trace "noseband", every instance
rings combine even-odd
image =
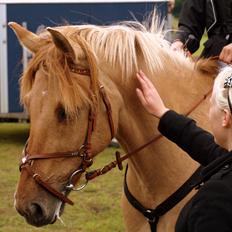
[[[66,152],[45,153],[41,154],[32,154],[28,153],[27,148],[27,142],[23,151],[23,157],[19,166],[20,171],[26,170],[29,175],[41,186],[54,196],[61,200],[63,202],[71,205],[75,204],[64,194],[70,190],[77,191],[83,189],[86,185],[88,181],[87,177],[85,183],[81,186],[75,189],[74,186],[81,174],[85,173],[87,168],[91,166],[93,162],[92,158],[91,147],[91,140],[93,131],[94,131],[96,119],[96,113],[90,108],[88,119],[88,123],[87,132],[84,144],[76,151]],[[81,158],[81,164],[79,168],[75,171],[70,176],[67,184],[64,191],[60,192],[55,189],[36,172],[34,172],[32,165],[33,165],[33,161],[38,160],[50,159],[61,158],[75,158]],[[107,114],[110,127],[111,134],[111,138],[113,138],[115,133],[114,132],[114,128],[112,114],[111,106],[108,98],[106,94],[103,85],[99,89],[103,102],[107,111]],[[90,76],[90,70],[86,69],[74,69],[73,67],[71,71],[81,75],[85,75]]]

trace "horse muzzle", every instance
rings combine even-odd
[[[57,220],[57,216],[61,216],[64,210],[64,203],[61,204],[57,212],[57,207],[58,203],[53,201],[53,205],[49,204],[41,198],[40,199],[24,202],[23,199],[17,198],[17,194],[16,193],[15,202],[15,207],[17,211],[20,215],[24,217],[29,224],[37,227],[41,227],[49,224],[53,224]]]

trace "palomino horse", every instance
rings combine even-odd
[[[124,150],[128,152],[145,143],[158,134],[157,127],[158,121],[144,110],[136,96],[135,90],[138,85],[135,75],[140,68],[151,78],[168,107],[172,108],[182,113],[186,113],[212,88],[213,78],[216,74],[216,63],[212,61],[200,61],[195,63],[188,59],[181,53],[173,52],[170,48],[168,42],[163,39],[161,32],[151,33],[142,28],[138,30],[121,25],[104,27],[88,25],[78,26],[66,26],[48,29],[40,35],[36,35],[15,23],[10,24],[22,45],[29,49],[34,55],[27,69],[21,79],[21,100],[29,112],[31,125],[30,134],[24,153],[24,157],[21,164],[21,174],[15,197],[15,206],[18,212],[25,217],[28,223],[37,226],[41,226],[54,222],[63,211],[64,203],[72,203],[66,196],[78,180],[80,175],[91,163],[91,159],[108,146],[112,136],[116,137]],[[128,166],[127,181],[130,191],[145,207],[153,208],[165,199],[172,193],[193,173],[197,166],[195,162],[165,138],[162,138],[128,159]],[[141,232],[150,231],[149,224],[142,214],[132,207],[123,195],[122,204],[126,230],[133,232]],[[158,232],[173,232],[178,213],[189,198],[187,197],[160,219],[158,226]],[[203,127],[207,128],[207,110],[208,102],[204,101],[190,114]]]

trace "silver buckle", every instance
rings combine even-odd
[[[85,179],[85,184],[84,182],[81,186],[80,184],[80,187],[74,188],[75,187],[72,181],[73,177],[76,175],[81,174],[85,172],[83,169],[79,169],[74,172],[72,174],[69,179],[69,183],[67,184],[66,189],[70,190],[71,191],[79,191],[85,188],[88,183],[88,181],[89,180]]]

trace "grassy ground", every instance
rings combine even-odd
[[[5,123],[0,123],[0,232],[31,232],[40,231],[47,232],[51,231],[74,232],[107,232],[111,231],[116,232],[120,232],[124,231],[120,206],[120,197],[122,189],[123,173],[116,169],[112,171],[104,176],[98,178],[92,182],[83,190],[77,193],[73,192],[70,196],[75,203],[74,207],[67,205],[62,219],[66,225],[65,226],[58,221],[54,225],[50,225],[43,228],[35,228],[27,224],[24,219],[16,211],[13,206],[13,196],[19,175],[18,169],[18,165],[21,155],[20,155],[27,137],[29,127],[27,124]],[[99,154],[96,160],[95,168],[101,167],[113,159],[113,154],[115,150],[112,148],[108,148],[103,153]]]

